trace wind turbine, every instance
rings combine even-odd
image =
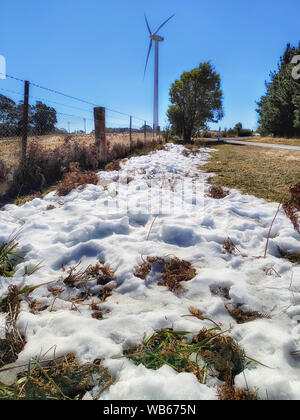
[[[145,15],[145,19],[146,23],[150,36],[150,41],[146,63],[144,73],[144,78],[145,75],[149,58],[152,47],[153,41],[155,42],[155,55],[154,78],[154,108],[153,125],[153,129],[156,133],[159,126],[158,117],[158,104],[159,106],[158,97],[158,78],[159,56],[159,43],[164,41],[164,38],[158,35],[157,34],[162,27],[172,18],[176,15],[173,15],[163,22],[154,33],[152,33],[147,19],[146,14]]]

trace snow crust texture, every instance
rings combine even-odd
[[[265,399],[300,399],[300,357],[294,357],[290,353],[300,348],[300,267],[280,257],[277,246],[289,252],[298,252],[300,248],[300,237],[281,210],[272,228],[267,259],[256,257],[263,257],[269,228],[279,205],[231,190],[227,197],[219,200],[208,197],[208,174],[201,171],[201,166],[209,157],[208,149],[202,149],[196,154],[183,155],[184,147],[177,145],[168,145],[166,150],[126,160],[119,172],[99,172],[99,185],[89,185],[84,189],[74,190],[63,198],[51,192],[43,199],[37,198],[20,207],[8,204],[0,214],[0,243],[18,232],[18,241],[25,256],[18,264],[14,279],[0,278],[0,296],[6,295],[9,283],[35,285],[56,280],[62,275],[62,266],[67,268],[80,262],[83,267],[100,262],[115,271],[117,287],[101,307],[110,310],[101,320],[92,318],[89,305],[81,305],[78,311],[72,311],[70,303],[59,299],[55,301],[47,286],[40,287],[31,294],[34,299],[53,308],[37,314],[30,313],[27,302],[23,301],[18,319],[18,325],[27,342],[16,363],[23,363],[48,351],[52,355],[54,345],[57,356],[73,351],[82,362],[102,359],[105,366],[109,368],[115,380],[114,384],[102,394],[101,399],[217,399],[217,386],[220,382],[213,376],[209,377],[206,384],[200,384],[192,373],[178,373],[166,365],[156,371],[137,366],[125,358],[115,358],[153,332],[162,328],[172,328],[196,333],[203,327],[214,327],[209,321],[181,316],[188,314],[190,305],[196,307],[207,317],[222,325],[250,357],[268,366],[253,364],[235,378],[236,386],[246,387],[245,378],[250,389],[257,388],[259,397]],[[184,291],[178,296],[158,284],[158,275],[151,274],[144,280],[134,276],[135,267],[147,256],[173,256],[190,261],[197,272],[196,277],[184,284]],[[224,307],[224,303],[240,304],[243,310],[253,310],[271,316],[243,324],[237,324]],[[232,254],[224,252],[223,243],[229,236],[239,251]],[[30,276],[24,276],[24,267],[32,268],[41,261],[42,267]],[[210,292],[221,288],[228,288],[229,299]],[[4,321],[0,317],[0,333]],[[46,210],[49,205],[56,206],[51,210]]]

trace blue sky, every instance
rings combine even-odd
[[[172,14],[177,14],[159,33],[166,38],[160,49],[160,126],[165,126],[170,86],[183,72],[198,66],[200,62],[210,60],[221,75],[224,100],[225,116],[220,125],[228,128],[241,121],[245,127],[256,129],[257,117],[254,104],[265,91],[264,83],[270,71],[275,69],[287,43],[296,44],[300,40],[299,32],[300,0],[216,0],[212,1],[192,0],[84,0],[12,0],[1,5],[0,28],[0,54],[6,57],[7,73],[115,110],[134,115],[152,122],[153,110],[153,54],[151,55],[145,81],[143,75],[149,40],[144,18],[145,11],[153,31],[164,20]],[[59,115],[59,124],[64,125],[69,121],[77,128],[82,127],[82,118],[87,118],[88,128],[92,126],[91,107],[33,87],[31,91],[32,96],[44,98],[60,112],[79,117],[77,123],[75,117]],[[127,125],[129,118],[109,111],[107,115],[109,125]],[[19,82],[7,79],[0,81],[0,88],[22,93],[22,87]],[[80,110],[50,103],[50,100],[80,108]],[[142,126],[142,121],[134,120],[134,126]],[[19,99],[18,95],[5,93],[14,99]]]

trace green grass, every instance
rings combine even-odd
[[[30,360],[27,369],[18,374],[16,381],[11,385],[0,384],[0,400],[80,400],[86,392],[90,390],[97,384],[101,387],[97,397],[108,387],[114,382],[108,370],[100,365],[95,363],[91,363],[79,364],[73,354],[69,354],[60,359],[60,361],[56,360],[51,361],[47,365],[35,359]]]
[[[16,251],[17,246],[18,248],[18,244],[15,239],[16,238],[12,238],[8,243],[0,243],[0,276],[9,277],[13,277],[14,273],[14,263],[16,258],[20,258],[20,252]]]
[[[178,372],[187,372],[194,373],[200,383],[205,383],[207,372],[209,369],[214,368],[219,372],[219,379],[225,381],[232,380],[234,376],[242,372],[247,364],[247,357],[242,349],[235,343],[233,339],[225,334],[220,327],[216,327],[209,330],[203,329],[193,337],[192,342],[186,339],[187,336],[193,334],[185,331],[174,331],[171,329],[163,329],[153,334],[143,341],[141,345],[134,349],[125,352],[125,357],[129,358],[137,364],[143,364],[146,368],[157,370],[165,364],[169,366]]]
[[[287,201],[290,199],[289,187],[299,181],[300,177],[300,152],[298,152],[274,149],[260,148],[249,146],[221,145],[213,148],[217,150],[211,153],[211,160],[199,169],[215,173],[211,181],[214,184],[237,189],[246,194],[254,195],[265,200],[274,202]]]

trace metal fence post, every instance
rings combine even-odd
[[[24,86],[24,94],[23,115],[23,122],[22,143],[22,163],[24,163],[26,159],[27,144],[28,130],[28,120],[29,100],[29,81],[25,81]]]
[[[147,137],[147,129],[146,120],[144,123],[144,141],[146,145]]]
[[[108,155],[107,144],[105,126],[105,108],[103,107],[97,107],[95,108],[94,109],[94,113],[95,135],[95,142],[98,147],[99,152],[100,156],[99,159],[101,163],[106,163],[107,161]]]
[[[132,149],[132,116],[130,116],[130,126],[129,131],[130,147],[130,152]]]

